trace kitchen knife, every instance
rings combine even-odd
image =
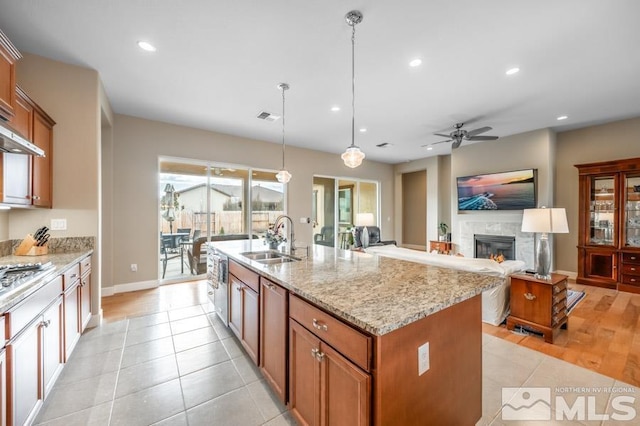
[[[39,228],[34,235],[34,239],[38,240],[41,237],[45,235],[48,231],[49,230],[48,227],[44,226],[40,228]]]
[[[38,243],[37,241],[36,246],[44,246],[48,241],[50,237],[50,234],[47,233],[38,239]]]

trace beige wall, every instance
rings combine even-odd
[[[10,233],[9,224],[9,211],[0,210],[0,241],[4,241],[9,239],[9,231]]]
[[[112,268],[113,283],[104,283],[102,287],[123,284],[158,280],[158,216],[157,212],[159,200],[158,179],[158,156],[164,156],[199,159],[266,169],[279,169],[282,153],[276,144],[242,138],[116,114],[114,123],[113,170],[113,264],[104,266]],[[394,220],[393,203],[393,166],[366,160],[358,169],[348,169],[342,162],[339,155],[291,147],[287,147],[286,167],[294,177],[288,185],[288,210],[295,223],[295,230],[298,243],[311,243],[314,230],[308,225],[299,223],[299,217],[311,217],[313,175],[334,176],[348,178],[355,177],[379,181],[381,185],[382,215],[381,227],[384,239],[392,239],[394,235],[391,226]],[[138,273],[130,272],[130,263],[138,263]]]
[[[402,220],[403,225],[402,234],[402,242],[403,246],[408,247],[425,248],[427,244],[426,239],[426,232],[427,180],[427,173],[425,169],[419,171],[402,173],[402,207],[403,211]]]
[[[557,133],[556,172],[555,188],[556,196],[556,205],[566,207],[570,234],[557,234],[555,254],[557,270],[577,272],[577,262],[578,202],[578,172],[574,165],[585,163],[640,157],[640,118],[626,120],[570,131]]]

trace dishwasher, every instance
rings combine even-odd
[[[209,246],[207,258],[207,276],[208,296],[214,307],[215,312],[227,327],[229,322],[228,315],[228,256]]]

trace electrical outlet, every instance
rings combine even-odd
[[[418,348],[418,365],[419,375],[421,375],[428,371],[430,368],[429,345],[429,341],[424,344]]]
[[[132,272],[137,272],[138,268],[138,265],[136,264],[132,264],[131,263],[130,268]]]
[[[50,229],[53,230],[67,230],[67,220],[65,219],[51,219],[51,224]]]

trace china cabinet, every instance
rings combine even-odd
[[[580,283],[640,293],[640,252],[640,158],[629,159],[578,165],[580,190],[578,250],[578,275],[576,281]]]

